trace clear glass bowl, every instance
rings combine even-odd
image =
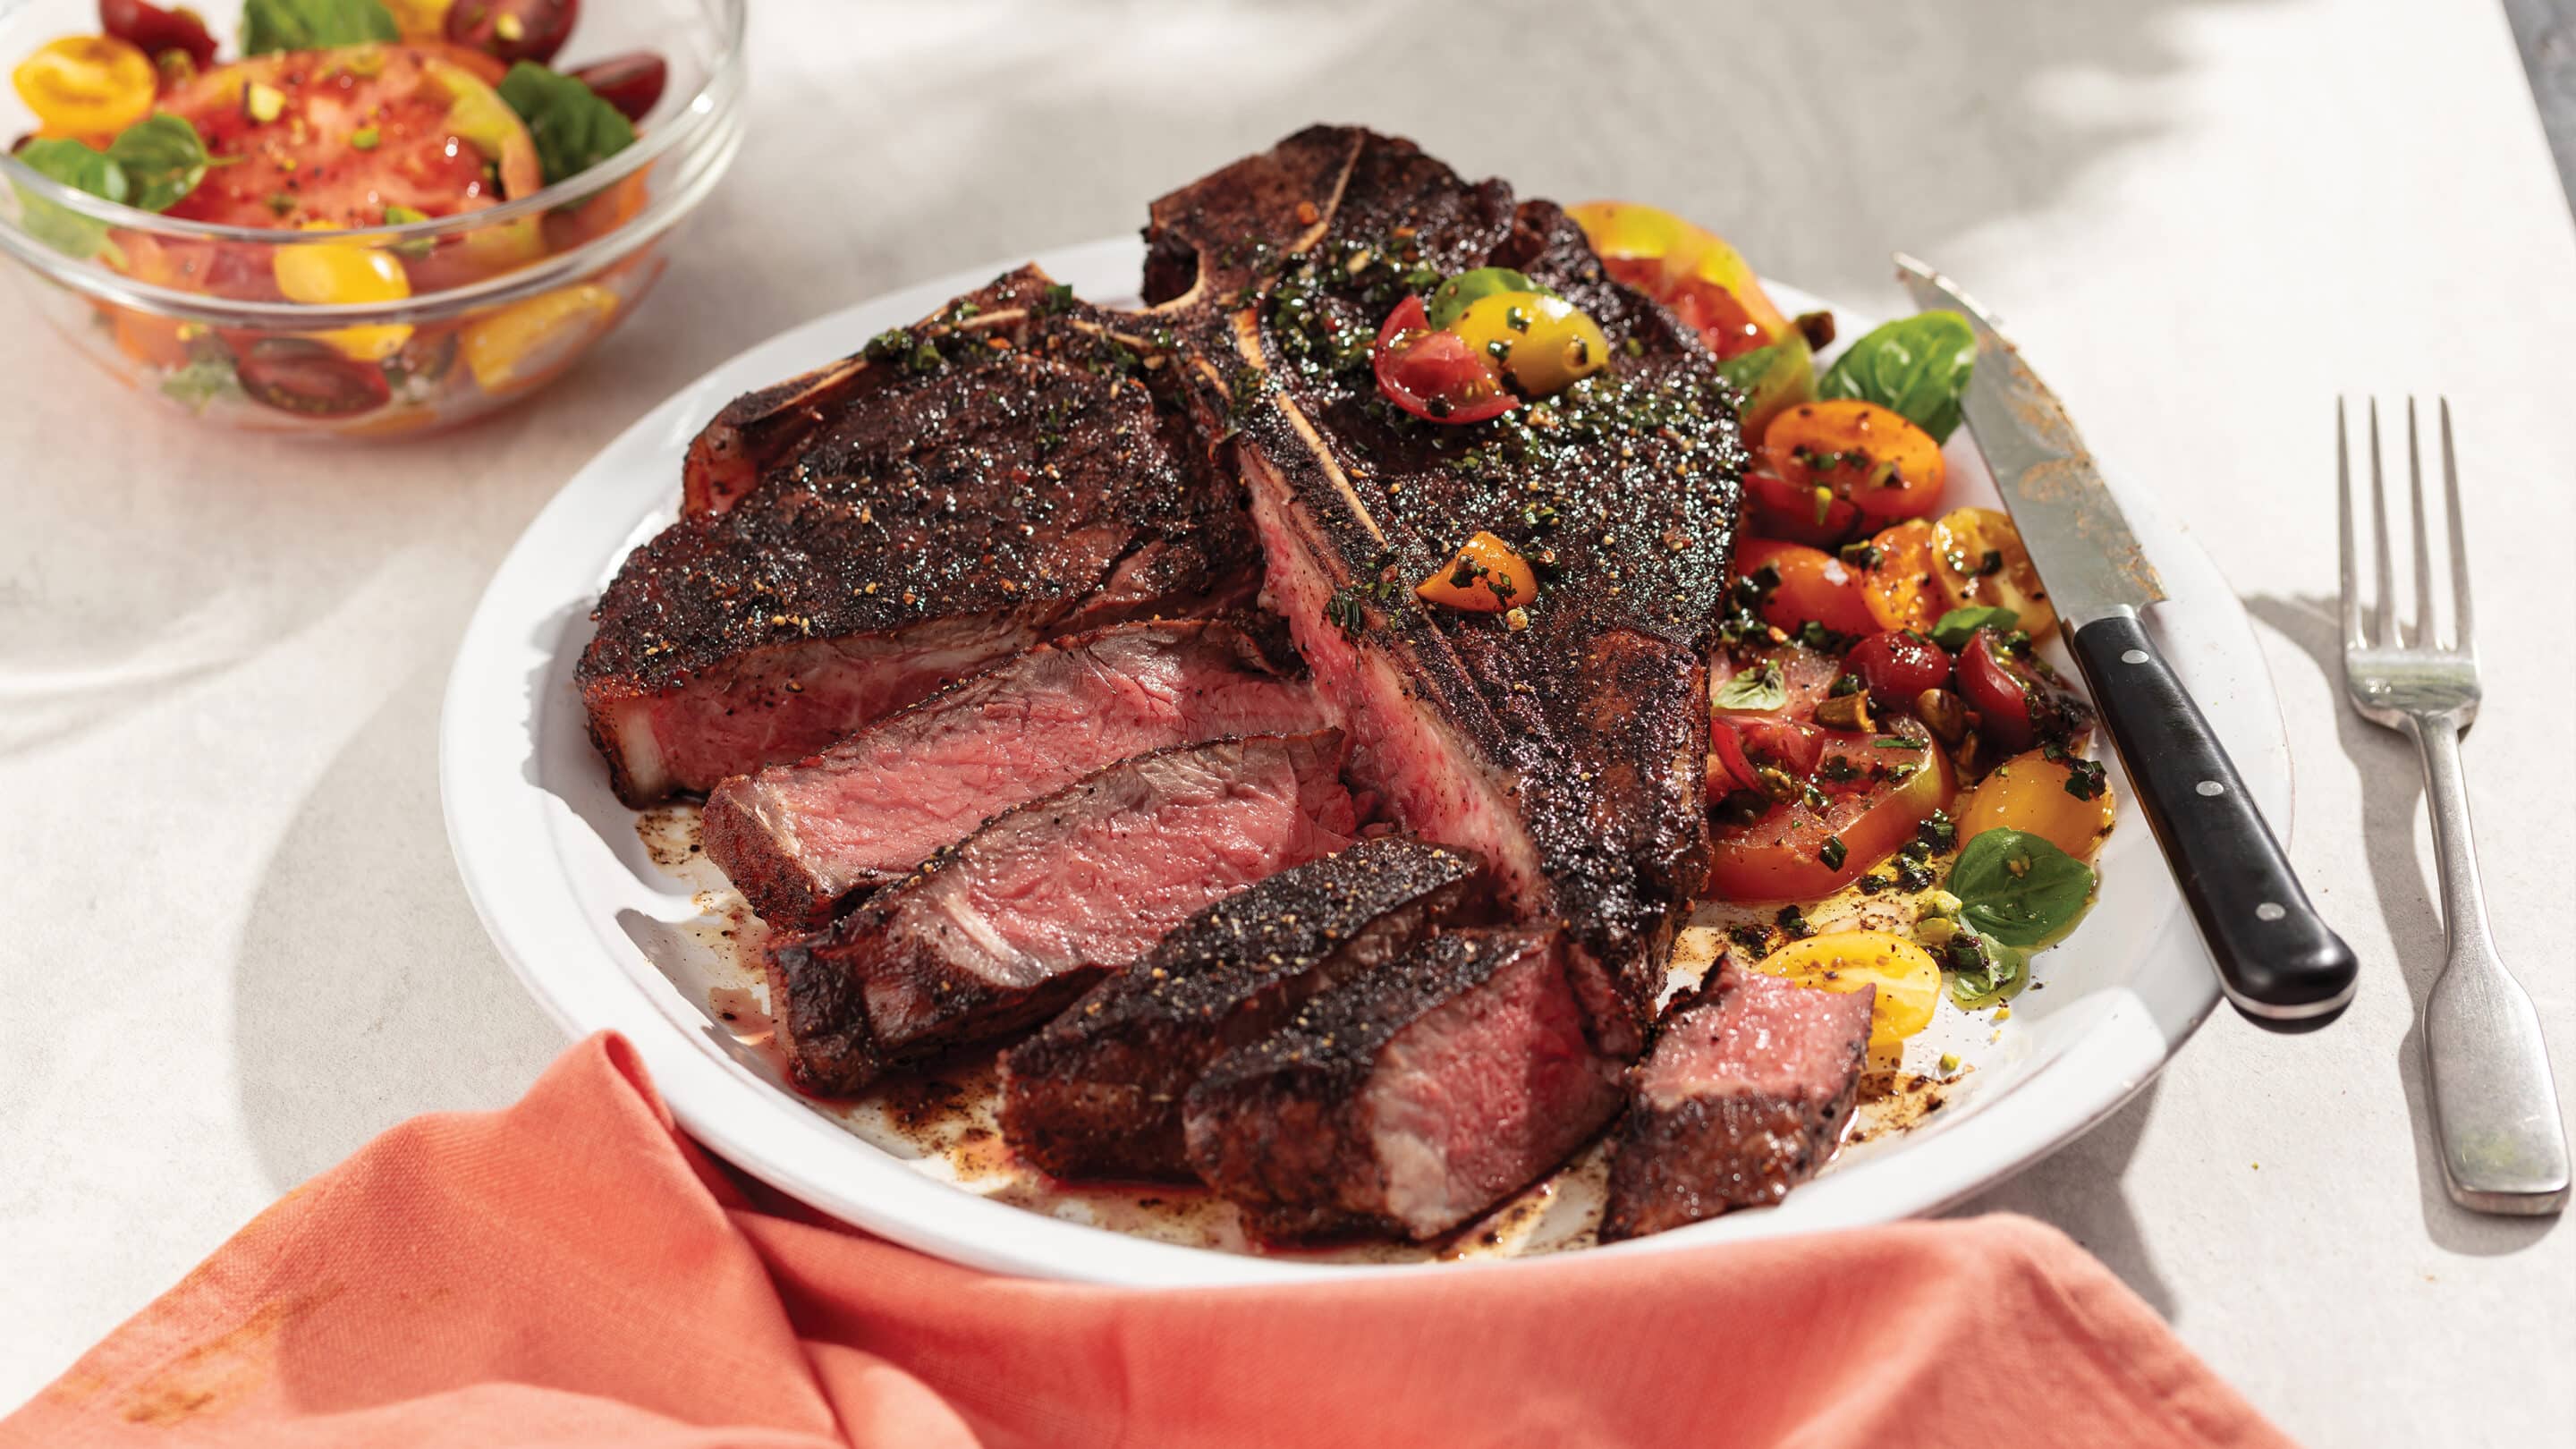
[[[176,412],[248,430],[369,438],[456,424],[526,396],[561,374],[630,312],[664,269],[663,241],[720,179],[742,135],[744,0],[590,0],[555,66],[566,69],[623,52],[648,49],[666,60],[670,79],[633,145],[585,173],[490,209],[418,223],[331,231],[330,243],[391,251],[404,265],[412,295],[396,303],[311,305],[281,299],[272,277],[280,249],[315,243],[313,233],[197,223],[132,209],[59,184],[4,155],[0,158],[0,249],[12,257],[36,307],[75,349]],[[95,0],[29,0],[0,8],[0,73],[57,36],[98,33]],[[0,146],[38,127],[13,90],[0,86]],[[202,10],[227,59],[237,52],[239,4],[218,2]],[[67,229],[106,241],[57,246]]]

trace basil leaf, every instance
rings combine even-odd
[[[1886,406],[1914,422],[1938,442],[1945,441],[1961,422],[1960,401],[1973,371],[1976,348],[1975,336],[1965,319],[1953,312],[1935,311],[1885,324],[1857,340],[1832,366],[1818,384],[1818,395],[1826,399],[1855,398]]]
[[[2095,886],[2095,872],[2040,836],[1998,827],[1982,832],[1967,843],[1952,867],[1945,888],[1961,901],[1960,919],[1985,936],[2009,946],[2034,947],[2072,923],[2083,911]]]
[[[1487,267],[1456,274],[1443,281],[1433,293],[1427,308],[1429,326],[1435,330],[1444,330],[1452,326],[1473,303],[1487,296],[1514,291],[1533,292],[1546,296],[1556,296],[1552,290],[1535,283],[1523,273],[1509,268]]]
[[[1783,708],[1787,701],[1784,681],[1777,663],[1767,661],[1759,667],[1739,671],[1718,688],[1713,697],[1713,703],[1717,709],[1758,711]]]
[[[57,182],[112,202],[126,202],[131,188],[122,167],[108,155],[75,138],[45,138],[28,143],[16,156],[23,164]],[[21,225],[32,238],[66,255],[83,260],[113,250],[108,224],[59,205],[20,184],[12,183],[21,207]]]
[[[1931,634],[1932,641],[1953,653],[1965,647],[1977,629],[1985,627],[2007,632],[2018,623],[2017,611],[1997,606],[1972,606],[1946,611],[1936,623]]]
[[[1944,965],[1952,972],[1949,988],[1953,1000],[1964,1009],[1977,1009],[2017,996],[2027,980],[2027,955],[2023,951],[1993,939],[1963,924],[1952,935],[1945,951]]]
[[[201,355],[166,375],[159,386],[164,395],[200,414],[218,397],[239,395],[240,390],[235,367],[227,357],[214,355]]]
[[[398,24],[380,0],[246,0],[243,10],[242,47],[245,55],[294,50],[313,50],[375,42],[394,42],[401,38]]]
[[[525,60],[514,64],[497,88],[500,97],[526,124],[539,155],[545,183],[550,185],[577,174],[631,145],[636,136],[630,121],[578,79]]]
[[[190,121],[166,112],[158,112],[118,134],[106,152],[108,159],[123,170],[131,194],[128,203],[144,211],[163,212],[190,193],[201,181],[212,159]]]

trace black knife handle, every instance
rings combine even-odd
[[[2350,1001],[2359,968],[2353,951],[2318,915],[2215,734],[2134,615],[2126,612],[2090,620],[2071,633],[2071,645],[2145,814],[2218,967],[2224,990],[2240,1011],[2264,1026],[2293,1031],[2322,1024]]]

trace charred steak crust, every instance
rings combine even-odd
[[[1272,1036],[1229,1052],[1203,1073],[1184,1101],[1186,1146],[1191,1164],[1213,1189],[1242,1206],[1257,1234],[1286,1240],[1371,1228],[1422,1240],[1447,1232],[1548,1171],[1611,1119],[1619,1107],[1619,1063],[1590,1048],[1557,938],[1515,929],[1440,933],[1392,962],[1338,984],[1306,1003]]]
[[[1006,1139],[1027,1159],[1057,1177],[1098,1176],[1188,1180],[1181,1102],[1198,1075],[1225,1050],[1260,1039],[1317,990],[1376,967],[1458,911],[1480,866],[1470,854],[1399,836],[1383,836],[1284,872],[1207,908],[1168,934],[1141,963],[1104,981],[1004,1058],[1002,1126]]]
[[[1113,765],[1055,793],[1003,813],[819,933],[774,943],[767,956],[772,1013],[797,1082],[815,1092],[854,1092],[891,1068],[962,1044],[1007,1035],[1050,1017],[1104,975],[1144,955],[1167,929],[1217,898],[1346,845],[1357,818],[1338,773],[1345,750],[1338,730],[1235,739],[1165,749]],[[1177,854],[1181,840],[1224,847],[1207,857]]]
[[[1238,485],[1215,469],[1174,399],[1167,336],[1138,320],[1067,299],[1035,268],[1022,268],[826,372],[740,400],[710,430],[732,437],[693,450],[690,513],[630,555],[602,599],[576,677],[621,798],[638,805],[674,791],[705,791],[724,776],[809,753],[864,722],[1046,637],[1135,618],[1206,613],[1249,597],[1255,555]],[[702,483],[699,453],[760,469],[756,479]]]
[[[818,755],[727,780],[711,793],[702,819],[705,849],[771,928],[811,930],[856,896],[900,879],[936,849],[990,817],[1118,761],[1153,749],[1232,735],[1311,731],[1327,723],[1278,621],[1242,615],[1216,619],[1139,621],[1043,643],[874,723]]]
[[[1774,1205],[1830,1159],[1853,1112],[1869,1038],[1874,989],[1837,993],[1808,989],[1736,966],[1729,959],[1698,988],[1676,999],[1659,1024],[1654,1050],[1630,1072],[1630,1105],[1618,1131],[1600,1237],[1612,1242],[1667,1230],[1741,1207]]]
[[[1401,685],[1377,687],[1374,706],[1341,681],[1356,737],[1355,779],[1384,793],[1407,827],[1488,852],[1525,920],[1564,925],[1579,961],[1616,982],[1618,1015],[1601,1018],[1605,1042],[1633,1053],[1652,1008],[1680,901],[1704,874],[1708,840],[1700,778],[1707,746],[1704,661],[1727,594],[1744,452],[1732,397],[1711,354],[1659,307],[1607,277],[1576,225],[1550,202],[1516,203],[1504,182],[1469,183],[1407,142],[1348,128],[1314,128],[1154,203],[1146,284],[1180,337],[1202,426],[1233,441],[1269,559],[1269,587],[1325,685],[1384,666]],[[1451,427],[1409,418],[1377,395],[1366,346],[1398,300],[1450,273],[1486,264],[1516,267],[1578,304],[1602,325],[1614,352],[1605,372],[1491,422]],[[1426,607],[1409,590],[1476,529],[1490,529],[1545,565],[1525,623]],[[1467,806],[1404,778],[1466,775]],[[1445,772],[1405,763],[1426,738],[1454,757]],[[1506,822],[1486,836],[1456,827],[1467,815]],[[1429,719],[1390,729],[1383,716],[1400,709]],[[1351,670],[1328,667],[1335,650],[1359,657]]]

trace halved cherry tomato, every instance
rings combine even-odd
[[[477,49],[506,62],[527,60],[545,64],[562,47],[579,15],[579,0],[454,0],[446,14],[445,37],[452,43]]]
[[[1952,672],[1952,657],[1940,646],[1912,631],[1884,631],[1861,638],[1845,655],[1843,668],[1864,680],[1872,701],[1887,709],[1909,708],[1922,691],[1946,685]]]
[[[618,294],[600,285],[578,284],[551,291],[504,308],[465,327],[461,341],[463,356],[476,383],[487,393],[501,396],[542,377],[569,359],[603,330],[619,306]]]
[[[1951,510],[1935,525],[1932,546],[1935,579],[1949,609],[1986,605],[2015,611],[2019,628],[2041,638],[2057,621],[2042,583],[2010,516],[1998,510],[1972,507]]]
[[[630,121],[640,121],[659,100],[667,84],[668,70],[665,60],[657,54],[638,51],[610,57],[570,72]]]
[[[449,46],[431,45],[361,45],[330,51],[262,55],[217,68],[170,92],[164,107],[194,124],[213,156],[223,159],[169,214],[187,219],[257,227],[292,228],[316,221],[347,227],[383,225],[392,207],[431,218],[478,210],[536,190],[543,183],[534,144],[525,126],[467,61]],[[254,83],[283,97],[273,120],[256,121],[242,100]]]
[[[1478,298],[1468,305],[1450,327],[1477,353],[1491,358],[1523,393],[1536,398],[1551,395],[1605,366],[1610,351],[1607,339],[1593,319],[1565,299],[1532,291],[1498,291]]]
[[[453,0],[382,0],[395,20],[401,38],[407,41],[444,40],[447,17]]]
[[[1430,329],[1426,305],[1419,296],[1409,296],[1392,312],[1380,333],[1373,356],[1373,369],[1381,391],[1404,411],[1433,422],[1463,424],[1498,417],[1518,407],[1518,399],[1504,388],[1496,364],[1455,333]]]
[[[1414,592],[1425,601],[1467,612],[1495,613],[1530,603],[1536,597],[1536,574],[1529,562],[1503,540],[1489,531],[1477,531],[1451,557],[1418,583]]]
[[[1979,629],[1958,658],[1957,675],[1963,700],[1980,715],[1980,730],[2007,750],[2027,750],[2036,738],[2031,696],[2036,684],[1996,648],[1992,631]]]
[[[1766,566],[1776,571],[1779,581],[1761,607],[1761,618],[1779,629],[1794,631],[1810,619],[1837,633],[1870,633],[1877,627],[1861,590],[1861,579],[1838,556],[1806,545],[1771,539],[1747,538],[1737,545],[1736,574],[1750,579]]]
[[[405,300],[412,291],[401,262],[392,253],[348,241],[318,241],[277,247],[272,264],[279,293],[290,301],[316,305],[383,303]],[[414,330],[408,324],[375,324],[341,328],[315,335],[354,360],[380,363],[402,349]]]
[[[1712,897],[1739,902],[1804,901],[1818,899],[1851,882],[1896,851],[1934,810],[1947,808],[1954,791],[1954,776],[1945,751],[1930,749],[1898,753],[1898,762],[1918,765],[1901,782],[1882,776],[1843,793],[1824,793],[1820,808],[1801,798],[1774,804],[1751,823],[1716,825],[1707,890]],[[1839,842],[1839,854],[1827,842]]]
[[[2066,788],[2075,777],[2078,760],[2073,757],[2049,758],[2047,751],[2035,750],[2019,754],[1999,765],[1977,785],[1962,808],[1957,825],[1962,842],[1992,828],[2009,828],[2040,836],[2080,860],[2091,856],[2113,824],[2116,806],[2106,781],[2082,796]]]
[[[63,135],[106,138],[146,118],[153,109],[159,75],[149,55],[126,40],[103,35],[62,37],[40,47],[12,71],[12,82],[21,99],[49,131]]]
[[[1789,320],[1764,293],[1751,266],[1726,241],[1666,211],[1647,206],[1605,201],[1571,207],[1569,213],[1581,226],[1611,276],[1666,305],[1686,325],[1696,328],[1719,358],[1733,357],[1782,338],[1792,330]]]
[[[1937,443],[1924,431],[1895,411],[1855,398],[1804,403],[1783,411],[1769,426],[1762,439],[1763,452],[1775,472],[1793,487],[1824,487],[1856,504],[1861,513],[1877,525],[1927,514],[1937,507],[1946,478],[1946,466]]]
[[[1933,578],[1933,525],[1921,519],[1911,519],[1880,531],[1868,541],[1876,556],[1862,571],[1862,594],[1872,618],[1882,629],[1911,629],[1928,635],[1944,612]]]
[[[147,0],[99,0],[101,27],[106,34],[124,41],[156,60],[165,52],[176,51],[186,54],[196,71],[212,67],[217,45],[199,15],[184,9],[166,9]]]
[[[1820,495],[1814,487],[1795,487],[1758,461],[1745,474],[1745,493],[1753,529],[1762,535],[1828,548],[1850,537],[1861,519],[1857,505],[1827,489]]]
[[[247,397],[280,411],[316,418],[348,417],[372,411],[391,402],[391,388],[381,368],[353,361],[326,343],[304,338],[280,337],[255,341],[238,356],[237,377]]]
[[[1875,1048],[1890,1047],[1920,1032],[1932,1022],[1943,985],[1939,962],[1915,943],[1889,932],[1851,931],[1823,934],[1788,943],[1756,963],[1756,969],[1811,988],[1845,993],[1874,985],[1871,1044]]]
[[[1744,389],[1745,396],[1740,415],[1742,435],[1749,440],[1758,440],[1782,410],[1814,399],[1813,352],[1803,334],[1793,327],[1757,354],[1743,354],[1741,361],[1728,368],[1729,379]]]

